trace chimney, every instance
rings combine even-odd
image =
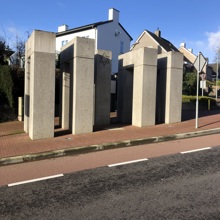
[[[182,43],[181,42],[180,47],[182,47],[186,48],[186,43]]]
[[[58,32],[60,32],[67,31],[69,27],[67,26],[69,25],[64,25],[66,24],[59,26],[58,28]]]
[[[188,48],[189,52],[193,53],[193,49],[190,48],[189,50]]]
[[[113,20],[113,21],[118,23],[119,21],[119,11],[116,9],[113,8],[109,9],[109,15],[108,20]]]
[[[161,32],[158,27],[156,31],[155,30],[155,34],[157,37],[161,37]]]

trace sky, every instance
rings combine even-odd
[[[129,0],[54,0],[38,0],[34,1],[26,0],[12,0],[10,1],[0,0],[0,37],[3,37],[8,45],[13,48],[17,39],[26,40],[33,30],[39,30],[56,32],[59,25],[67,24],[70,28],[74,28],[96,22],[108,20],[108,9],[114,8],[120,11],[120,16],[119,20],[122,25],[133,38],[132,44],[140,35],[145,30],[153,32],[159,28],[161,31],[161,36],[174,44],[178,49],[181,43],[186,43],[186,47],[192,49],[195,56],[200,52],[209,59],[209,63],[215,62],[215,56],[217,48],[220,47],[220,0]]]

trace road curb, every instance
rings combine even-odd
[[[38,160],[49,159],[64,156],[76,155],[86,153],[97,152],[97,151],[113,149],[127,147],[135,146],[139,145],[155,143],[187,138],[197,137],[202,136],[220,133],[220,128],[215,128],[217,129],[212,129],[200,131],[184,133],[171,135],[154,137],[139,139],[121,141],[113,143],[106,143],[98,145],[93,145],[77,147],[59,150],[44,152],[30,154],[10,157],[0,158],[0,166],[15,164],[26,162],[36,161]]]

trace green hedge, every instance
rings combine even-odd
[[[216,86],[216,81],[210,81],[206,80],[206,85],[209,86]],[[220,86],[220,80],[217,80],[217,86]]]
[[[14,106],[13,89],[14,85],[12,77],[12,72],[10,67],[6,65],[0,65],[0,104],[8,104],[12,109]]]
[[[200,104],[207,104],[208,102],[208,100],[210,100],[210,104],[213,105],[217,104],[216,103],[216,100],[213,98],[212,98],[205,96],[199,96],[198,99]],[[182,102],[184,103],[188,103],[190,102],[195,103],[196,101],[196,96],[190,96],[182,95]]]
[[[18,97],[20,96],[24,96],[24,69],[19,68],[15,67],[11,67],[7,65],[0,65],[0,105],[6,105],[15,110],[17,109],[18,101]]]

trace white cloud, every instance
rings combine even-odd
[[[219,48],[220,46],[220,27],[219,30],[216,32],[208,32],[206,33],[208,37],[208,47],[212,50],[216,50],[218,46]]]
[[[189,48],[193,48],[193,51],[196,56],[199,53],[197,52],[202,52],[205,57],[209,58],[209,63],[211,63],[215,62],[215,55],[217,47],[220,47],[220,28],[215,32],[207,32],[205,33],[205,37],[203,40],[193,41],[189,41]]]
[[[7,30],[9,33],[16,35],[17,33],[17,29],[14,27],[8,27]]]
[[[194,43],[197,48],[204,48],[206,44],[205,43],[204,41],[198,41],[194,42]]]

